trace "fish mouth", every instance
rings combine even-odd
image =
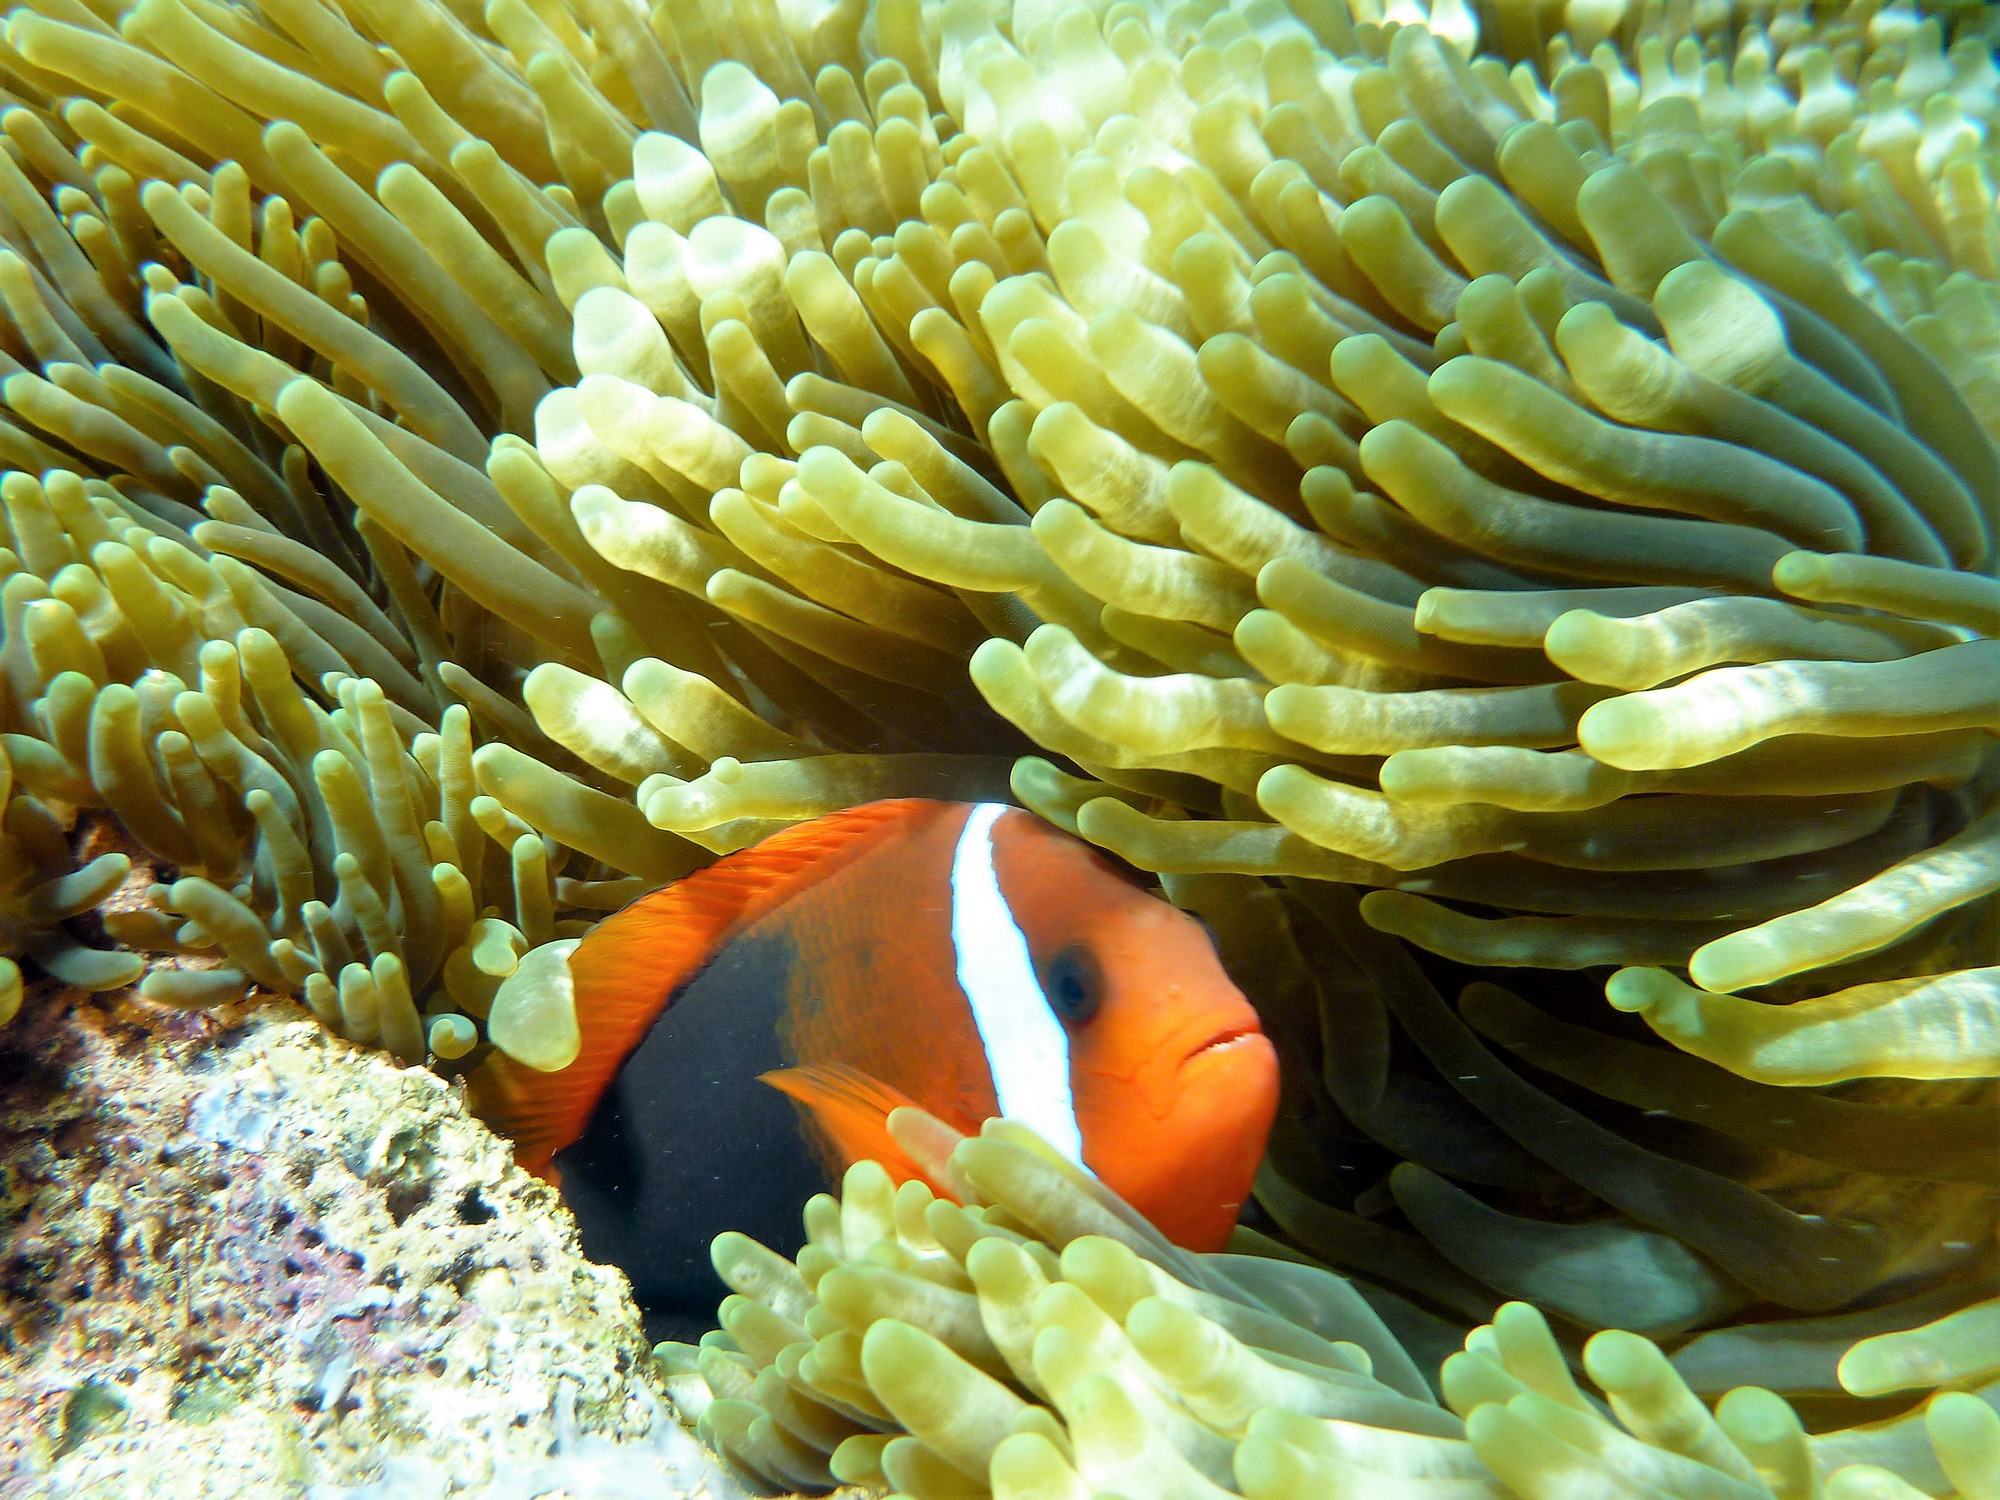
[[[1190,1052],[1184,1061],[1191,1062],[1226,1050],[1262,1034],[1259,1028],[1250,1024],[1230,1026],[1219,1032]]]

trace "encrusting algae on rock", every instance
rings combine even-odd
[[[2000,729],[2000,232],[1990,131],[2000,96],[1990,9],[1975,5],[1272,3],[771,6],[38,0],[9,14],[0,48],[0,397],[4,934],[0,1014],[20,1007],[19,958],[84,989],[130,984],[165,1005],[208,1007],[256,987],[299,997],[334,1032],[451,1073],[564,1060],[567,949],[599,915],[788,825],[877,798],[1014,799],[1130,862],[1206,920],[1281,1051],[1287,1095],[1257,1195],[1267,1230],[1346,1273],[1425,1368],[1499,1347],[1506,1296],[1540,1306],[1610,1398],[1622,1436],[1537,1353],[1466,1413],[1475,1460],[1523,1494],[1587,1453],[1636,1493],[1811,1495],[1801,1453],[1853,1455],[1903,1476],[1832,1480],[1850,1496],[1995,1489],[1984,1415],[1995,1292]],[[71,833],[110,815],[145,860]],[[1415,1457],[1410,1486],[1487,1478]],[[1905,1395],[1950,1385],[1923,1427]]]
[[[439,1077],[333,1038],[296,1007],[263,997],[193,1011],[162,1008],[132,994],[63,996],[46,980],[9,1034],[0,1122],[8,1153],[0,1216],[7,1226],[7,1297],[0,1311],[0,1490],[13,1500],[86,1494],[106,1500],[442,1500],[447,1493],[505,1500],[560,1493],[740,1500],[742,1494],[674,1421],[621,1273],[585,1260],[572,1224]]]

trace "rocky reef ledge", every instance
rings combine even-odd
[[[248,1003],[200,1013],[167,1010],[121,992],[39,996],[0,1037],[0,1415],[0,1493],[14,1500],[52,1496],[299,1500],[675,1496],[729,1500],[740,1494],[671,1418],[623,1275],[587,1261],[555,1192],[522,1172],[444,1080],[335,1038],[291,1003]]]

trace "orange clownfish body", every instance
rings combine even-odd
[[[1001,1113],[1029,1124],[1187,1248],[1219,1249],[1247,1196],[1277,1104],[1276,1056],[1199,923],[1129,881],[1094,849],[1028,813],[1006,807],[908,799],[870,804],[799,825],[637,901],[595,928],[570,958],[582,1051],[561,1073],[536,1074],[496,1054],[472,1079],[476,1106],[514,1139],[523,1166],[559,1177],[592,1257],[623,1266],[656,1319],[701,1322],[722,1290],[706,1263],[708,1239],[728,1228],[792,1249],[800,1204],[859,1158],[881,1159],[901,1181],[926,1175],[889,1137],[889,1110],[913,1102],[967,1135]]]

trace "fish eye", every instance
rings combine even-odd
[[[1071,947],[1057,954],[1046,966],[1042,981],[1045,994],[1057,1015],[1068,1024],[1086,1023],[1095,1013],[1102,998],[1099,972],[1093,956],[1084,947]]]

